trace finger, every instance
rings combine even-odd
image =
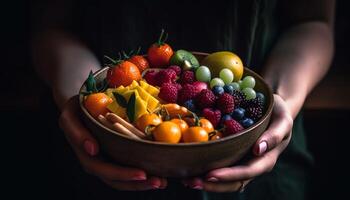
[[[204,181],[203,184],[203,190],[210,192],[234,192],[242,190],[243,191],[245,186],[252,180],[250,178],[249,180],[230,182],[212,182]]]
[[[275,100],[275,104],[272,116],[271,123],[268,128],[257,141],[254,146],[253,151],[254,154],[259,156],[268,151],[275,148],[277,146],[284,140],[290,137],[291,135],[291,131],[293,124],[293,120],[289,112],[285,102],[283,100],[280,96],[276,95],[274,95]]]
[[[99,148],[97,141],[91,136],[89,131],[85,128],[80,119],[78,115],[79,112],[78,101],[77,95],[69,100],[63,109],[63,110],[59,119],[59,123],[61,128],[62,128],[68,141],[69,141],[72,146],[76,146],[81,148],[82,149],[91,156],[94,156],[98,154]]]
[[[264,173],[268,172],[272,170],[280,153],[287,145],[289,141],[283,141],[281,145],[274,149],[261,156],[256,157],[251,160],[245,165],[240,165],[236,166],[217,169],[212,171],[208,173],[206,177],[208,181],[216,180],[219,181],[233,181],[246,180],[251,179]]]
[[[102,179],[103,182],[115,189],[126,191],[142,191],[154,189],[161,189],[162,183],[162,181],[165,181],[159,178],[155,177],[150,177],[149,179],[142,181],[129,181],[125,182],[121,181],[111,181],[107,179]]]
[[[128,168],[105,162],[95,157],[91,157],[86,154],[78,149],[75,149],[76,154],[81,164],[87,173],[97,176],[101,178],[113,181],[113,180],[118,181],[125,181],[146,180],[147,178],[146,174],[143,170],[132,168]]]

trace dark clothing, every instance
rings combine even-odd
[[[124,50],[128,51],[142,47],[142,52],[146,53],[148,46],[156,41],[161,29],[164,28],[169,34],[168,43],[175,49],[184,49],[192,51],[209,52],[228,50],[233,52],[241,57],[244,65],[257,71],[263,66],[264,59],[281,31],[279,19],[277,15],[277,1],[269,0],[229,0],[225,1],[219,0],[209,2],[195,2],[182,0],[164,3],[164,1],[148,1],[144,0],[134,1],[100,1],[96,2],[90,1],[83,1],[73,7],[75,19],[69,28],[88,44],[102,61],[102,55],[116,56],[119,51]],[[208,199],[267,199],[271,200],[294,199],[304,199],[304,195],[308,178],[308,171],[312,163],[312,158],[307,150],[304,132],[302,124],[302,116],[297,116],[293,130],[293,134],[290,144],[280,157],[272,172],[256,178],[248,185],[246,190],[243,194],[231,193],[209,193],[185,188],[178,180],[171,180],[168,188],[164,190],[141,192],[127,192],[117,191],[107,187],[93,177],[81,176],[88,180],[77,180],[78,186],[77,194],[89,199]]]

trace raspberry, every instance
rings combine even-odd
[[[176,65],[171,65],[173,66],[168,67],[168,69],[171,69],[175,71],[177,76],[179,76],[181,73],[181,68],[180,67]]]
[[[220,110],[215,109],[215,110],[211,108],[204,108],[202,112],[202,116],[210,121],[214,127],[217,127],[219,125],[221,118],[221,114]]]
[[[154,86],[158,85],[158,81],[157,81],[156,77],[158,73],[159,72],[157,72],[154,70],[150,70],[148,71],[147,71],[143,78],[145,79],[147,83],[152,85]]]
[[[216,102],[216,107],[224,114],[229,114],[233,112],[234,108],[234,97],[227,93],[225,93],[218,97],[218,98]]]
[[[178,95],[178,91],[176,85],[171,83],[164,83],[160,89],[160,91],[158,95],[158,97],[165,101],[169,103],[175,103],[177,100]]]
[[[197,96],[198,93],[196,93],[194,86],[189,84],[184,84],[186,85],[183,85],[181,90],[179,91],[178,96],[178,103],[182,105],[188,100],[193,99]]]
[[[159,86],[161,87],[164,83],[172,83],[176,81],[176,72],[172,69],[167,69],[163,70],[159,71],[159,72],[156,76],[155,78],[157,79],[158,85]]]
[[[236,107],[242,107],[243,101],[245,101],[245,97],[246,98],[244,93],[238,90],[234,90],[232,95],[234,98],[234,102]]]
[[[195,81],[194,74],[194,72],[192,71],[185,71],[181,74],[180,79],[181,80],[179,80],[181,84],[187,84],[185,83],[191,84]]]
[[[263,111],[262,107],[250,107],[246,109],[246,113],[247,117],[248,117],[254,120],[255,121],[259,120],[262,116],[263,115]]]
[[[215,103],[216,97],[212,91],[208,89],[205,89],[201,91],[196,98],[196,104],[200,109],[212,107]]]
[[[240,123],[233,119],[229,120],[228,120],[224,122],[224,134],[226,135],[230,135],[235,134],[244,129],[243,127]]]
[[[176,86],[178,91],[182,89],[182,85],[178,83],[174,83],[175,87]]]

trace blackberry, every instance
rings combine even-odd
[[[256,122],[257,121],[262,117],[263,113],[263,111],[262,107],[250,107],[246,109],[246,116],[252,119]]]
[[[246,108],[256,107],[263,108],[264,106],[264,104],[263,99],[259,98],[254,98],[256,99],[252,99],[248,100],[244,99],[241,103],[241,107],[245,108],[248,109]]]
[[[236,107],[244,107],[242,106],[246,98],[245,94],[242,92],[238,90],[234,90],[232,93],[232,95],[234,98],[234,103]]]

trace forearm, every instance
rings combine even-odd
[[[326,73],[330,65],[333,53],[333,36],[331,27],[327,24],[322,22],[308,22],[291,27],[285,32],[278,41],[267,60],[263,76],[273,89],[275,93],[279,94],[286,102],[289,108],[290,114],[294,117],[298,114],[308,94],[323,77]]]
[[[69,98],[77,94],[80,87],[88,76],[90,70],[96,71],[100,65],[96,58],[89,49],[85,46],[77,39],[71,35],[58,31],[50,31],[38,35],[33,41],[33,55],[35,67],[39,75],[52,89],[55,101],[60,109]]]

